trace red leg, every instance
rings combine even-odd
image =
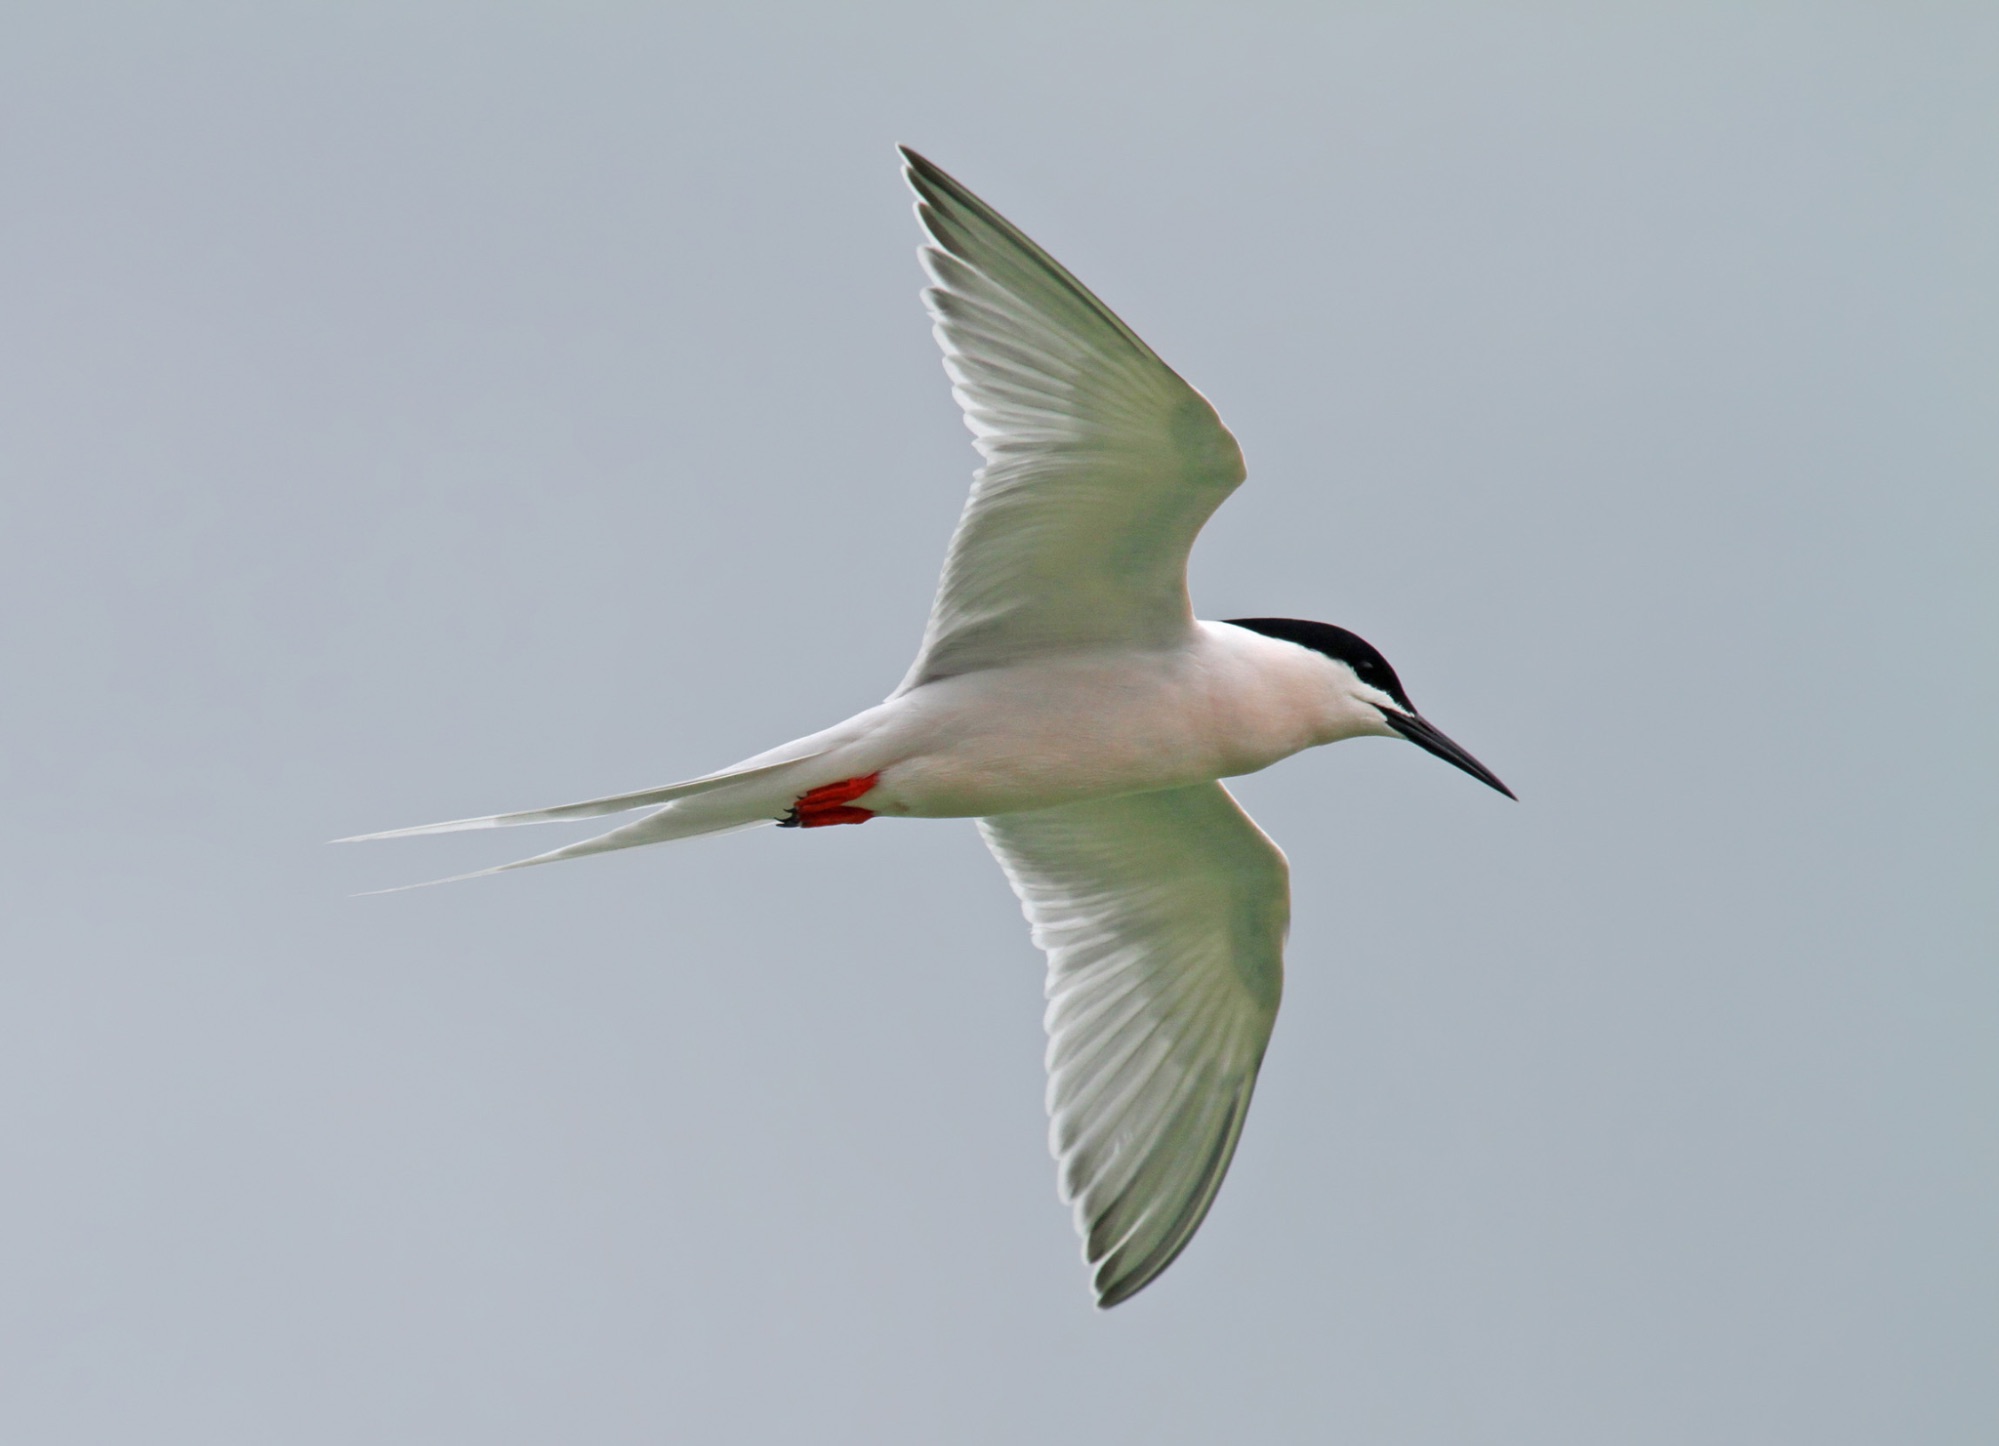
[[[880,776],[878,772],[862,777],[849,779],[812,789],[800,797],[779,824],[783,827],[802,827],[807,828],[845,824],[862,824],[876,816],[872,810],[850,806],[852,801],[865,795],[876,786]]]

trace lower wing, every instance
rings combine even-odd
[[[1073,1205],[1099,1305],[1114,1306],[1144,1287],[1172,1262],[1199,1228],[1230,1165],[1279,1004],[1289,901],[1287,861],[1218,782],[979,820],[987,843],[1009,878],[1047,958],[1048,1106],[1062,1197]]]

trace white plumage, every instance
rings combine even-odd
[[[1179,1254],[1205,1217],[1232,1159],[1278,1008],[1289,906],[1287,861],[1219,783],[1320,744],[1361,735],[1403,736],[1504,792],[1504,784],[1417,714],[1384,658],[1344,629],[1287,619],[1197,622],[1186,591],[1186,559],[1201,525],[1245,478],[1241,451],[1208,402],[1048,254],[941,170],[905,149],[931,284],[923,293],[954,393],[984,461],[952,541],[921,648],[905,680],[885,702],[835,726],[695,780],[580,803],[361,836],[377,839],[652,811],[622,828],[482,874],[763,823],[815,826],[885,817],[975,817],[1048,958],[1048,1109],[1062,1197],[1073,1205],[1099,1304],[1114,1305],[1148,1284]]]

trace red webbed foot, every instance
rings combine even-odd
[[[875,787],[881,775],[877,772],[866,776],[844,780],[812,789],[800,797],[781,821],[778,826],[807,828],[846,824],[862,824],[876,816],[872,810],[851,806],[852,800],[862,797]]]

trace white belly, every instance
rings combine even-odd
[[[921,817],[980,816],[1048,807],[1089,798],[1183,786],[1258,770],[1324,740],[1324,680],[1312,655],[1234,628],[1203,629],[1192,647],[1162,653],[1065,656],[942,680],[900,696],[876,711],[878,722],[851,752],[855,774],[880,771],[879,784],[857,804],[881,815]]]

